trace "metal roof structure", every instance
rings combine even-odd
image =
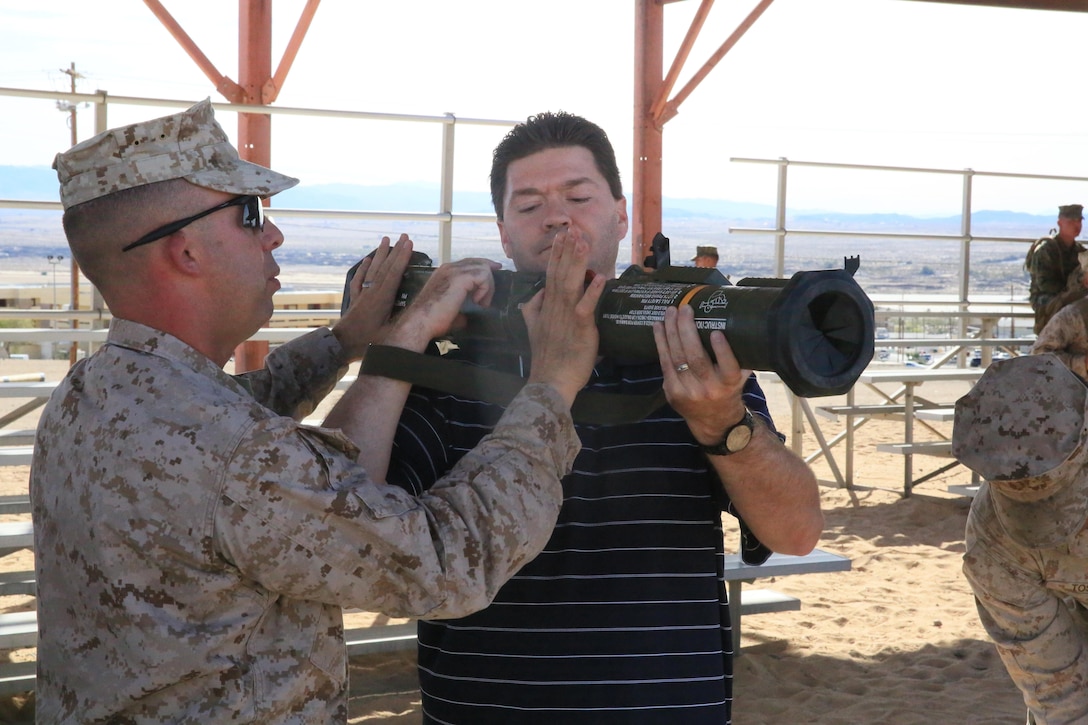
[[[662,137],[667,122],[678,113],[678,108],[775,0],[759,0],[741,23],[677,92],[672,93],[715,0],[701,0],[683,41],[664,74],[663,31],[666,5],[687,0],[633,0],[635,4],[635,79],[634,149],[631,212],[632,263],[640,263],[647,253],[654,234],[661,228],[662,171]],[[237,82],[220,73],[159,0],[143,0],[214,85],[219,93],[233,103],[269,105],[276,100],[321,0],[307,0],[283,56],[273,74],[271,60],[271,31],[273,0],[248,0],[239,4],[239,78]],[[271,125],[266,114],[244,113],[239,114],[238,146],[248,160],[268,165],[270,161]],[[1088,0],[898,0],[903,1],[1088,13]]]
[[[662,137],[665,124],[676,115],[679,107],[713,68],[771,5],[774,0],[761,0],[707,61],[693,75],[686,85],[671,97],[674,86],[715,0],[701,0],[696,14],[667,74],[663,76],[663,30],[665,5],[684,0],[635,0],[637,6],[635,18],[635,90],[634,147],[631,226],[632,246],[632,263],[641,263],[649,251],[653,236],[662,226]],[[908,1],[1028,9],[1088,12],[1088,0],[908,0]]]

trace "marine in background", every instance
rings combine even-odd
[[[1075,240],[1082,230],[1083,206],[1078,204],[1060,206],[1056,229],[1051,231],[1051,235],[1036,240],[1027,252],[1024,265],[1030,276],[1029,300],[1035,315],[1034,332],[1038,334],[1054,314],[1063,307],[1088,295],[1088,284],[1085,280],[1086,267],[1078,257],[1086,248]]]

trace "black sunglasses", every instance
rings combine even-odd
[[[233,206],[243,206],[241,227],[263,231],[265,222],[264,208],[259,197],[251,195],[242,195],[229,200],[216,206],[196,214],[167,224],[154,230],[132,243],[122,248],[121,252],[126,252],[132,249],[152,242],[175,233],[193,222],[220,210]]]

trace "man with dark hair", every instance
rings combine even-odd
[[[733,643],[723,573],[722,511],[740,518],[742,555],[750,563],[762,563],[772,550],[803,555],[816,545],[823,523],[815,477],[774,431],[762,393],[751,372],[740,369],[722,333],[713,333],[714,363],[700,342],[690,307],[670,308],[655,329],[660,362],[641,364],[600,358],[586,390],[617,395],[647,395],[663,389],[669,403],[636,423],[576,426],[584,450],[563,482],[565,499],[556,530],[542,554],[519,571],[486,610],[461,619],[420,623],[418,659],[425,723],[727,723],[731,717]],[[578,239],[589,245],[590,266],[600,277],[613,277],[620,242],[627,233],[628,217],[614,152],[604,131],[578,115],[544,112],[513,128],[494,152],[490,183],[503,250],[521,272],[542,272],[555,240]],[[387,480],[422,493],[485,434],[504,412],[500,406],[416,387],[401,418]],[[449,356],[487,369],[524,375],[536,367],[514,350],[465,341]]]
[[[1031,245],[1025,259],[1025,267],[1030,276],[1029,300],[1035,313],[1034,332],[1038,334],[1058,310],[1088,294],[1084,279],[1084,272],[1077,256],[1086,249],[1074,240],[1081,232],[1083,217],[1081,204],[1060,205],[1056,231],[1052,229],[1052,236],[1041,238]]]
[[[497,426],[424,494],[414,497],[365,468],[391,437],[408,386],[383,379],[363,378],[349,387],[321,427],[300,423],[373,340],[416,351],[449,329],[466,298],[485,305],[492,293],[494,263],[468,259],[437,269],[414,303],[392,322],[388,316],[413,246],[405,236],[392,249],[387,238],[354,278],[351,307],[335,327],[318,329],[271,352],[264,370],[234,378],[223,371],[234,349],[270,319],[279,270],[272,253],[285,239],[264,211],[262,199],[295,185],[298,180],[240,159],[204,100],[184,112],[103,132],[56,157],[66,234],[73,254],[108,303],[113,318],[104,348],[74,366],[51,398],[40,419],[30,480],[38,589],[37,719],[49,723],[344,723],[347,719],[347,673],[341,608],[364,608],[401,616],[461,616],[486,606],[506,579],[540,550],[550,534],[562,499],[560,483],[579,447],[567,409],[590,373],[598,343],[592,313],[603,283],[585,284],[586,246],[575,240],[557,242],[549,258],[547,289],[526,304],[535,371]]]

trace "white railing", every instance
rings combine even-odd
[[[341,119],[363,122],[430,124],[442,127],[442,140],[440,152],[438,208],[431,212],[364,211],[294,209],[270,207],[269,212],[283,218],[310,218],[421,222],[432,222],[438,225],[438,263],[452,259],[453,223],[495,222],[495,215],[456,213],[453,209],[454,150],[457,126],[488,126],[511,127],[517,122],[498,119],[460,117],[453,114],[425,115],[220,103],[212,103],[219,110],[289,116]],[[50,321],[54,328],[63,325],[68,329],[0,329],[0,342],[38,342],[101,341],[102,333],[98,330],[77,329],[80,321],[100,329],[111,317],[99,295],[93,294],[92,310],[53,310],[0,308],[0,320],[25,319]],[[104,91],[81,93],[12,88],[0,88],[0,96],[91,104],[93,108],[95,134],[108,129],[109,106],[142,106],[182,110],[192,105],[192,101],[112,95]],[[272,322],[294,319],[338,319],[339,309],[298,311],[276,310]],[[0,209],[61,210],[60,201],[0,199]],[[274,333],[280,342],[280,333],[262,332],[256,339],[271,339],[266,336]]]
[[[957,242],[961,245],[957,304],[966,305],[970,303],[969,295],[970,249],[974,242],[1011,242],[1030,243],[1034,238],[975,235],[972,231],[973,181],[976,177],[1054,181],[1088,182],[1088,177],[984,171],[969,169],[951,169],[798,161],[785,158],[769,159],[734,157],[729,161],[739,163],[773,165],[778,166],[776,200],[775,228],[730,227],[730,232],[773,236],[775,240],[774,262],[776,276],[784,276],[785,247],[788,236],[793,235],[880,239],[892,239],[902,241],[931,240]],[[790,166],[801,167],[865,171],[887,171],[911,174],[951,175],[961,177],[960,234],[921,234],[880,231],[850,230],[789,229],[786,225],[788,186],[788,174]]]
[[[971,246],[976,243],[1031,243],[1035,237],[1013,237],[977,235],[972,231],[973,195],[973,180],[977,177],[1055,181],[1088,182],[1088,177],[1084,177],[952,169],[855,164],[790,160],[786,158],[770,159],[734,157],[732,163],[777,165],[775,228],[731,227],[729,233],[774,236],[774,268],[776,277],[784,276],[787,240],[791,236],[877,239],[899,241],[944,241],[959,244],[956,292],[952,299],[921,295],[872,297],[882,316],[894,319],[938,319],[959,318],[958,338],[967,338],[973,332],[982,339],[999,337],[1003,321],[1015,332],[1016,320],[1033,320],[1033,313],[1027,300],[996,300],[970,296],[970,272]],[[883,230],[828,230],[786,227],[790,166],[867,172],[878,171],[961,177],[960,234],[901,233]],[[1032,322],[1025,322],[1021,328],[1030,334]],[[981,324],[981,330],[971,331],[972,322]],[[984,361],[988,362],[988,349],[983,344]],[[933,340],[924,340],[917,346],[932,345]],[[965,354],[959,353],[959,364],[965,364]],[[910,345],[905,341],[897,344]]]
[[[450,261],[452,253],[452,224],[456,222],[486,222],[495,220],[494,214],[458,214],[453,211],[454,152],[457,126],[487,126],[512,127],[517,121],[456,116],[450,113],[435,115],[406,114],[224,103],[212,103],[215,108],[233,112],[258,113],[270,115],[296,116],[396,123],[418,123],[442,126],[441,162],[439,172],[439,208],[432,212],[406,212],[286,209],[271,207],[270,211],[281,217],[313,217],[351,219],[436,222],[439,226],[438,262]],[[94,108],[95,134],[108,129],[108,109],[110,105],[146,106],[185,109],[194,101],[111,95],[104,91],[81,93],[0,87],[0,96],[91,104]],[[61,210],[60,201],[31,201],[0,199],[0,208],[50,210]]]
[[[1031,314],[1026,302],[995,303],[969,299],[968,288],[971,243],[980,242],[1031,241],[1020,238],[974,236],[971,229],[972,179],[978,176],[1088,182],[1088,178],[983,171],[881,166],[769,159],[733,158],[736,163],[769,164],[778,166],[775,224],[774,229],[730,228],[731,233],[774,236],[774,276],[784,277],[787,238],[791,235],[941,240],[960,244],[958,289],[953,299],[936,300],[914,295],[883,300],[873,297],[884,315],[893,318],[959,318],[958,338],[972,337],[993,338],[1001,336],[1001,320],[1029,319]],[[887,231],[790,229],[785,226],[789,166],[891,171],[916,174],[959,175],[962,179],[961,234],[902,234]],[[515,121],[456,117],[452,114],[426,115],[234,104],[214,104],[223,110],[281,115],[345,119],[370,122],[439,124],[443,129],[438,208],[432,212],[414,212],[272,209],[280,217],[292,217],[433,222],[439,224],[439,263],[452,258],[452,224],[461,222],[470,223],[494,221],[494,214],[458,214],[452,210],[455,132],[458,125],[513,126]],[[0,88],[0,96],[91,104],[94,109],[95,132],[106,129],[110,105],[186,108],[191,101],[111,95],[105,92],[85,93],[9,88]],[[99,328],[109,320],[109,312],[99,300],[88,310],[28,310],[0,309],[0,320],[25,319],[49,321],[53,326],[83,323]],[[334,321],[339,311],[331,310],[277,310],[272,321],[282,324],[291,319],[325,317]],[[0,208],[60,210],[58,201],[28,201],[0,199]],[[78,330],[53,329],[47,332],[51,338],[67,334],[73,340]],[[31,333],[8,330],[0,334],[10,339]],[[984,329],[980,331],[968,329],[976,320]]]

